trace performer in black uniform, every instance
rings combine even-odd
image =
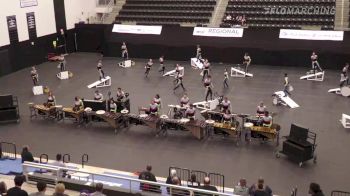
[[[128,59],[128,52],[127,47],[125,42],[123,42],[121,48],[121,56],[124,60],[124,61]]]
[[[208,60],[209,59],[205,59],[203,65],[203,73],[202,82],[206,76],[209,75],[210,64]]]
[[[62,59],[60,63],[59,64],[59,65],[61,72],[66,71],[66,61],[63,55],[62,58]]]
[[[153,64],[153,60],[151,59],[150,58],[145,67],[146,70],[145,73],[145,77],[148,77],[149,72]]]
[[[186,90],[183,84],[183,74],[182,76],[181,72],[180,72],[176,74],[176,78],[174,82],[176,81],[176,85],[173,90],[175,94],[175,90],[179,87],[181,86],[183,90],[183,91],[187,91]]]
[[[211,77],[209,74],[206,79],[204,81],[204,86],[206,89],[206,94],[205,101],[207,101],[209,94],[210,96],[210,100],[212,100],[212,96],[213,92],[212,91],[213,86],[212,84]]]
[[[314,71],[315,74],[317,72],[316,67],[316,65],[318,69],[322,72],[322,68],[320,66],[318,62],[318,56],[315,52],[314,50],[313,52],[310,58],[311,58],[312,66],[312,68]]]
[[[225,69],[224,73],[224,77],[223,84],[224,88],[228,88],[229,87],[228,83],[228,79],[229,77],[227,69]]]
[[[346,63],[342,70],[340,82],[340,87],[342,87],[349,84],[348,73],[349,67],[349,63]]]
[[[197,62],[201,61],[199,60],[202,59],[201,53],[202,51],[199,44],[198,46],[197,44],[196,54]]]
[[[100,77],[100,79],[101,81],[103,77],[103,80],[105,78],[105,74],[102,68],[103,67],[102,62],[102,60],[99,60],[97,65],[97,69],[99,73]]]
[[[55,97],[52,92],[51,90],[48,94],[48,96],[46,106],[47,107],[55,106],[56,105],[56,101]]]
[[[83,110],[83,103],[81,99],[78,99],[80,98],[76,96],[74,101],[74,105],[72,109],[72,110],[76,112],[81,110],[82,108]]]
[[[162,55],[159,59],[160,67],[159,68],[159,72],[162,72],[163,76],[165,72],[164,59],[164,55]]]
[[[247,75],[248,71],[248,68],[251,62],[251,58],[248,53],[245,53],[243,61],[243,65],[245,65],[245,72]]]
[[[285,94],[284,97],[288,96],[289,95],[290,96],[291,95],[289,91],[290,82],[289,84],[289,82],[287,73],[285,73],[284,78],[284,90],[283,90]]]
[[[31,72],[31,75],[34,86],[37,86],[38,84],[38,74],[36,69],[33,65]]]

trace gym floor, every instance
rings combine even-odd
[[[224,68],[231,69],[229,64],[212,63],[212,72],[214,91],[227,96],[232,104],[233,112],[255,114],[256,107],[260,101],[264,101],[269,111],[275,113],[274,122],[281,125],[281,136],[288,135],[291,123],[297,123],[317,133],[317,165],[308,160],[302,168],[282,155],[278,160],[274,155],[275,147],[274,143],[261,144],[256,141],[249,144],[242,142],[238,147],[233,140],[217,137],[200,141],[187,132],[170,132],[167,137],[155,137],[149,128],[142,126],[133,126],[128,130],[123,130],[116,134],[112,128],[103,123],[96,123],[89,126],[78,126],[69,121],[61,122],[29,118],[28,101],[40,104],[46,101],[47,95],[33,96],[30,67],[0,78],[0,94],[12,94],[19,97],[21,121],[17,124],[1,124],[1,141],[16,142],[17,146],[28,145],[35,156],[45,153],[53,160],[56,153],[70,153],[73,162],[79,163],[84,152],[90,155],[89,165],[133,172],[143,170],[147,164],[152,164],[155,175],[166,177],[170,166],[220,173],[225,175],[225,186],[233,187],[241,177],[246,178],[249,185],[256,182],[258,177],[264,177],[266,182],[273,190],[275,194],[287,195],[294,186],[298,187],[300,195],[306,195],[310,181],[319,183],[327,196],[334,189],[349,191],[350,171],[348,166],[350,159],[347,155],[350,147],[349,136],[350,131],[343,128],[339,121],[342,113],[349,114],[350,103],[349,99],[335,94],[327,93],[328,89],[337,88],[339,81],[339,70],[326,70],[325,80],[321,82],[299,80],[300,76],[305,74],[309,67],[303,68],[250,65],[250,71],[254,74],[254,78],[229,78],[229,90],[223,90],[223,76]],[[109,90],[115,96],[116,89],[120,87],[130,94],[131,112],[136,114],[138,106],[147,106],[157,92],[162,97],[164,114],[168,111],[167,104],[177,104],[183,93],[181,88],[173,93],[173,78],[161,76],[158,72],[158,56],[148,78],[143,77],[146,59],[134,59],[137,65],[127,69],[116,66],[120,59],[108,57],[103,59],[104,70],[106,74],[112,77],[112,86],[98,89],[106,96]],[[99,77],[96,67],[100,55],[92,53],[75,53],[67,56],[67,69],[74,74],[73,78],[61,81],[55,76],[59,71],[56,62],[48,62],[37,66],[40,83],[52,90],[59,105],[68,106],[73,105],[75,95],[92,100],[95,89],[88,89],[87,85],[96,81]],[[204,91],[199,70],[192,70],[189,62],[180,62],[185,68],[184,84],[191,102],[204,101]],[[284,73],[288,73],[290,82],[293,86],[292,99],[301,106],[295,109],[282,106],[273,106],[271,96],[275,91],[282,90]],[[176,61],[165,61],[167,71],[172,70]],[[198,110],[196,115],[201,118]]]

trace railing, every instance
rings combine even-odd
[[[190,170],[186,168],[181,168],[172,166],[170,167],[169,168],[169,177],[171,174],[171,170],[175,169],[173,170],[175,170],[177,175],[181,180],[181,184],[184,185],[188,185],[184,183],[187,182],[190,178]]]
[[[14,143],[2,142],[0,144],[0,154],[1,158],[3,158],[12,160],[16,160],[17,156],[17,152],[16,145]]]
[[[96,6],[107,6],[111,3],[114,4],[114,0],[96,0]]]
[[[170,191],[170,195],[186,196],[195,193],[195,195],[202,196],[214,195],[219,196],[237,196],[231,193],[223,193],[193,188],[162,183],[156,182],[147,181],[134,178],[105,174],[90,172],[85,170],[81,170],[69,168],[65,168],[44,164],[29,162],[25,162],[23,165],[23,176],[24,174],[28,182],[36,182],[35,179],[50,181],[67,183],[74,184],[82,186],[93,186],[99,182],[105,184],[104,189],[110,191],[115,191],[133,193],[137,193],[142,191],[142,195],[168,195],[166,190],[168,187]],[[160,194],[155,193],[156,191],[148,190],[150,191],[144,191],[140,190],[140,184],[151,186],[157,188]],[[34,169],[39,171],[42,170],[47,170],[51,171],[54,175],[43,174],[39,172],[29,172]],[[66,178],[62,177],[65,172],[71,174],[71,178]],[[79,174],[80,177],[83,173],[87,176],[83,178],[75,176]]]
[[[331,192],[331,196],[350,196],[350,192],[338,191],[334,190],[336,191],[333,191]]]
[[[82,168],[84,168],[85,163],[88,163],[89,158],[88,154],[83,154],[82,157]]]
[[[63,157],[63,163],[70,163],[71,158],[70,160],[70,154],[64,154]]]

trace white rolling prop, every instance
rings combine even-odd
[[[118,63],[118,66],[125,68],[130,68],[132,65],[132,61],[131,60],[128,60]]]
[[[196,69],[203,69],[204,66],[202,62],[196,58],[191,58],[191,66]]]
[[[219,100],[217,99],[213,99],[215,100],[206,101],[198,102],[192,104],[198,109],[205,110],[215,110],[218,105],[219,105]]]
[[[32,90],[34,95],[42,95],[43,93],[43,86],[33,86]]]
[[[91,88],[95,88],[95,87],[97,88],[111,86],[111,78],[110,76],[106,76],[106,77],[91,84],[86,87]]]
[[[175,76],[176,69],[169,71],[164,74],[163,76],[171,76],[171,77]],[[179,68],[181,72],[180,73],[180,74],[183,78],[184,74],[184,67],[181,67]]]
[[[333,89],[329,89],[328,91],[329,93],[333,93],[340,94],[340,88],[335,88]]]
[[[350,115],[342,114],[342,117],[340,121],[344,128],[350,128]]]
[[[65,79],[69,79],[69,72],[68,71],[64,71],[62,72],[61,72],[56,75],[59,79],[64,80]]]
[[[295,108],[300,107],[296,102],[292,100],[289,96],[285,96],[285,93],[282,91],[278,91],[274,93],[276,95],[286,104],[291,108]]]
[[[308,80],[317,81],[323,81],[324,79],[324,77],[325,71],[323,71],[321,72],[313,73],[305,75],[306,76],[302,76],[301,75],[300,80],[304,80],[304,79]]]
[[[237,67],[231,67],[231,77],[244,77],[248,76],[249,77],[253,77],[253,74],[251,73],[246,73],[245,71],[241,70]]]

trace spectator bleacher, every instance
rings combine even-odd
[[[305,26],[324,29],[334,29],[335,7],[335,0],[229,0],[225,15],[230,14],[234,18],[237,16],[246,16],[246,24],[251,27],[267,27],[290,28],[301,28]],[[226,21],[224,22],[225,17],[223,20],[222,26],[231,26]]]
[[[213,11],[216,4],[216,0],[126,0],[126,2],[116,18],[116,22],[134,22],[146,24],[168,24],[191,23],[203,23],[201,24],[209,23]]]

